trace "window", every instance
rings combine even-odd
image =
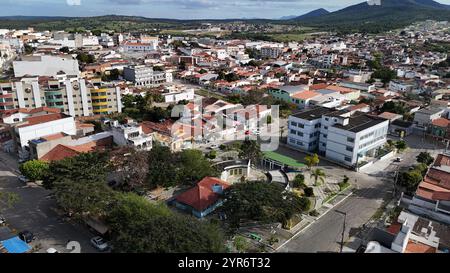
[[[298,123],[297,125],[297,122],[291,122],[291,125],[295,127],[297,127]]]
[[[348,137],[347,140],[349,142],[354,143],[355,139],[350,137]]]
[[[327,138],[327,134],[323,134],[323,137],[326,138]]]
[[[349,157],[345,157],[345,161],[350,162],[351,162],[351,158]]]
[[[322,143],[322,146],[325,147],[326,147],[326,143]]]
[[[295,139],[290,139],[290,143],[296,144],[294,143],[296,143]]]
[[[310,136],[310,138],[314,137],[314,134],[310,134],[309,138]]]
[[[304,125],[299,123],[298,126],[300,128],[304,128]]]
[[[315,125],[315,128],[320,128],[321,126],[321,124],[319,123]]]
[[[303,146],[303,142],[299,141],[297,141],[297,145],[302,146]]]
[[[348,151],[353,152],[353,147],[347,146],[346,149]]]
[[[329,120],[328,116],[327,118],[325,118],[326,121],[330,121]]]
[[[297,132],[296,130],[290,130],[290,133],[295,135]]]
[[[324,126],[324,129],[327,130],[328,130],[328,126]]]
[[[302,132],[297,131],[297,135],[301,137],[305,136],[304,135]]]

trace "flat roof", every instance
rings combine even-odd
[[[312,108],[293,114],[292,116],[297,118],[312,121],[310,120],[322,119],[320,118],[324,115],[328,115],[336,111],[335,109],[323,107],[314,107],[316,108]]]
[[[357,133],[367,129],[384,122],[388,120],[386,119],[377,117],[373,117],[365,114],[361,114],[363,115],[360,115],[349,117],[349,121],[348,125],[343,126],[345,125],[336,124],[331,127],[333,127],[341,129],[348,131]]]
[[[292,167],[305,167],[305,164],[299,162],[295,159],[275,152],[264,152],[264,156],[267,158]]]

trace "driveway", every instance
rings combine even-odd
[[[49,196],[50,192],[40,187],[34,186],[28,186],[18,180],[16,173],[12,172],[11,167],[6,165],[3,159],[0,163],[0,191],[17,193],[20,197],[20,201],[11,209],[7,209],[2,213],[6,219],[10,227],[18,232],[25,230],[29,230],[35,234],[37,238],[31,245],[40,249],[36,252],[45,252],[48,248],[52,247],[56,249],[60,252],[72,252],[66,249],[68,241],[76,241],[80,243],[82,253],[92,253],[97,251],[90,246],[89,239],[94,236],[84,227],[62,221],[61,217],[54,211],[56,204],[53,198]],[[6,155],[3,152],[1,155],[4,160]]]

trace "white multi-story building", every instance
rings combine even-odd
[[[134,82],[136,86],[157,86],[168,82],[172,82],[173,78],[172,73],[163,71],[154,71],[152,67],[143,65],[138,66],[124,67],[124,77],[126,80]]]
[[[264,58],[278,58],[283,52],[283,48],[274,46],[265,46],[261,48],[261,56]]]
[[[29,154],[29,141],[46,136],[62,133],[69,135],[76,135],[76,125],[73,117],[60,113],[50,113],[52,114],[35,115],[25,118],[23,122],[14,125],[14,134],[13,138],[19,153],[19,158],[27,158]]]
[[[176,103],[184,100],[189,101],[194,100],[195,96],[194,89],[190,88],[185,88],[182,86],[175,86],[171,87],[167,87],[163,93],[161,94],[164,98],[165,103]]]
[[[294,148],[312,152],[316,152],[333,160],[349,166],[353,166],[367,157],[372,157],[376,155],[376,151],[385,144],[389,124],[388,120],[376,117],[370,116],[364,113],[358,112],[352,115],[348,111],[321,107],[317,107],[289,116],[288,144]]]
[[[129,146],[133,147],[138,150],[152,150],[152,140],[153,140],[152,136],[144,133],[141,126],[134,122],[130,121],[126,124],[120,125],[118,121],[114,121],[111,127],[113,136],[113,140],[115,144],[122,146]]]
[[[31,110],[37,108],[44,107],[59,108],[61,112],[74,117],[79,116],[90,116],[94,114],[104,114],[121,112],[122,108],[120,87],[116,86],[102,86],[100,81],[99,86],[94,82],[75,77],[76,78],[57,79],[51,78],[39,81],[39,77],[32,77],[10,82],[0,83],[0,113],[10,110],[17,109],[24,109]]]
[[[26,75],[31,76],[41,76],[56,77],[62,73],[73,76],[80,76],[79,64],[77,60],[72,58],[72,56],[68,55],[62,56],[40,55],[34,55],[32,56],[24,56],[21,61],[14,61],[13,65],[15,77],[22,77]]]

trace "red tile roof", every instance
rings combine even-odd
[[[65,159],[65,158],[74,157],[80,154],[81,153],[86,153],[94,151],[97,147],[97,143],[93,141],[82,145],[74,146],[69,146],[60,144],[55,147],[46,154],[41,158],[39,159],[41,160],[50,162],[51,161],[57,161]]]
[[[224,190],[230,187],[230,184],[220,179],[211,177],[206,177],[199,182],[196,186],[177,196],[176,199],[179,202],[187,205],[193,208],[198,211],[202,211],[206,209],[216,203],[219,199],[220,195],[214,192],[212,188],[215,185],[221,185]]]
[[[414,242],[410,240],[407,245],[405,252],[406,253],[436,253],[436,248],[423,244],[418,242]]]
[[[27,124],[24,124],[17,127],[20,128],[21,128],[30,126],[43,123],[49,122],[69,117],[61,113],[56,113],[58,114],[53,114],[43,115],[39,116],[29,117],[25,119],[26,123]]]
[[[309,99],[320,95],[322,94],[311,91],[302,91],[304,92],[297,93],[291,97],[304,100]]]
[[[439,118],[434,120],[433,119],[432,124],[435,126],[446,128],[450,125],[450,120],[443,118]]]

